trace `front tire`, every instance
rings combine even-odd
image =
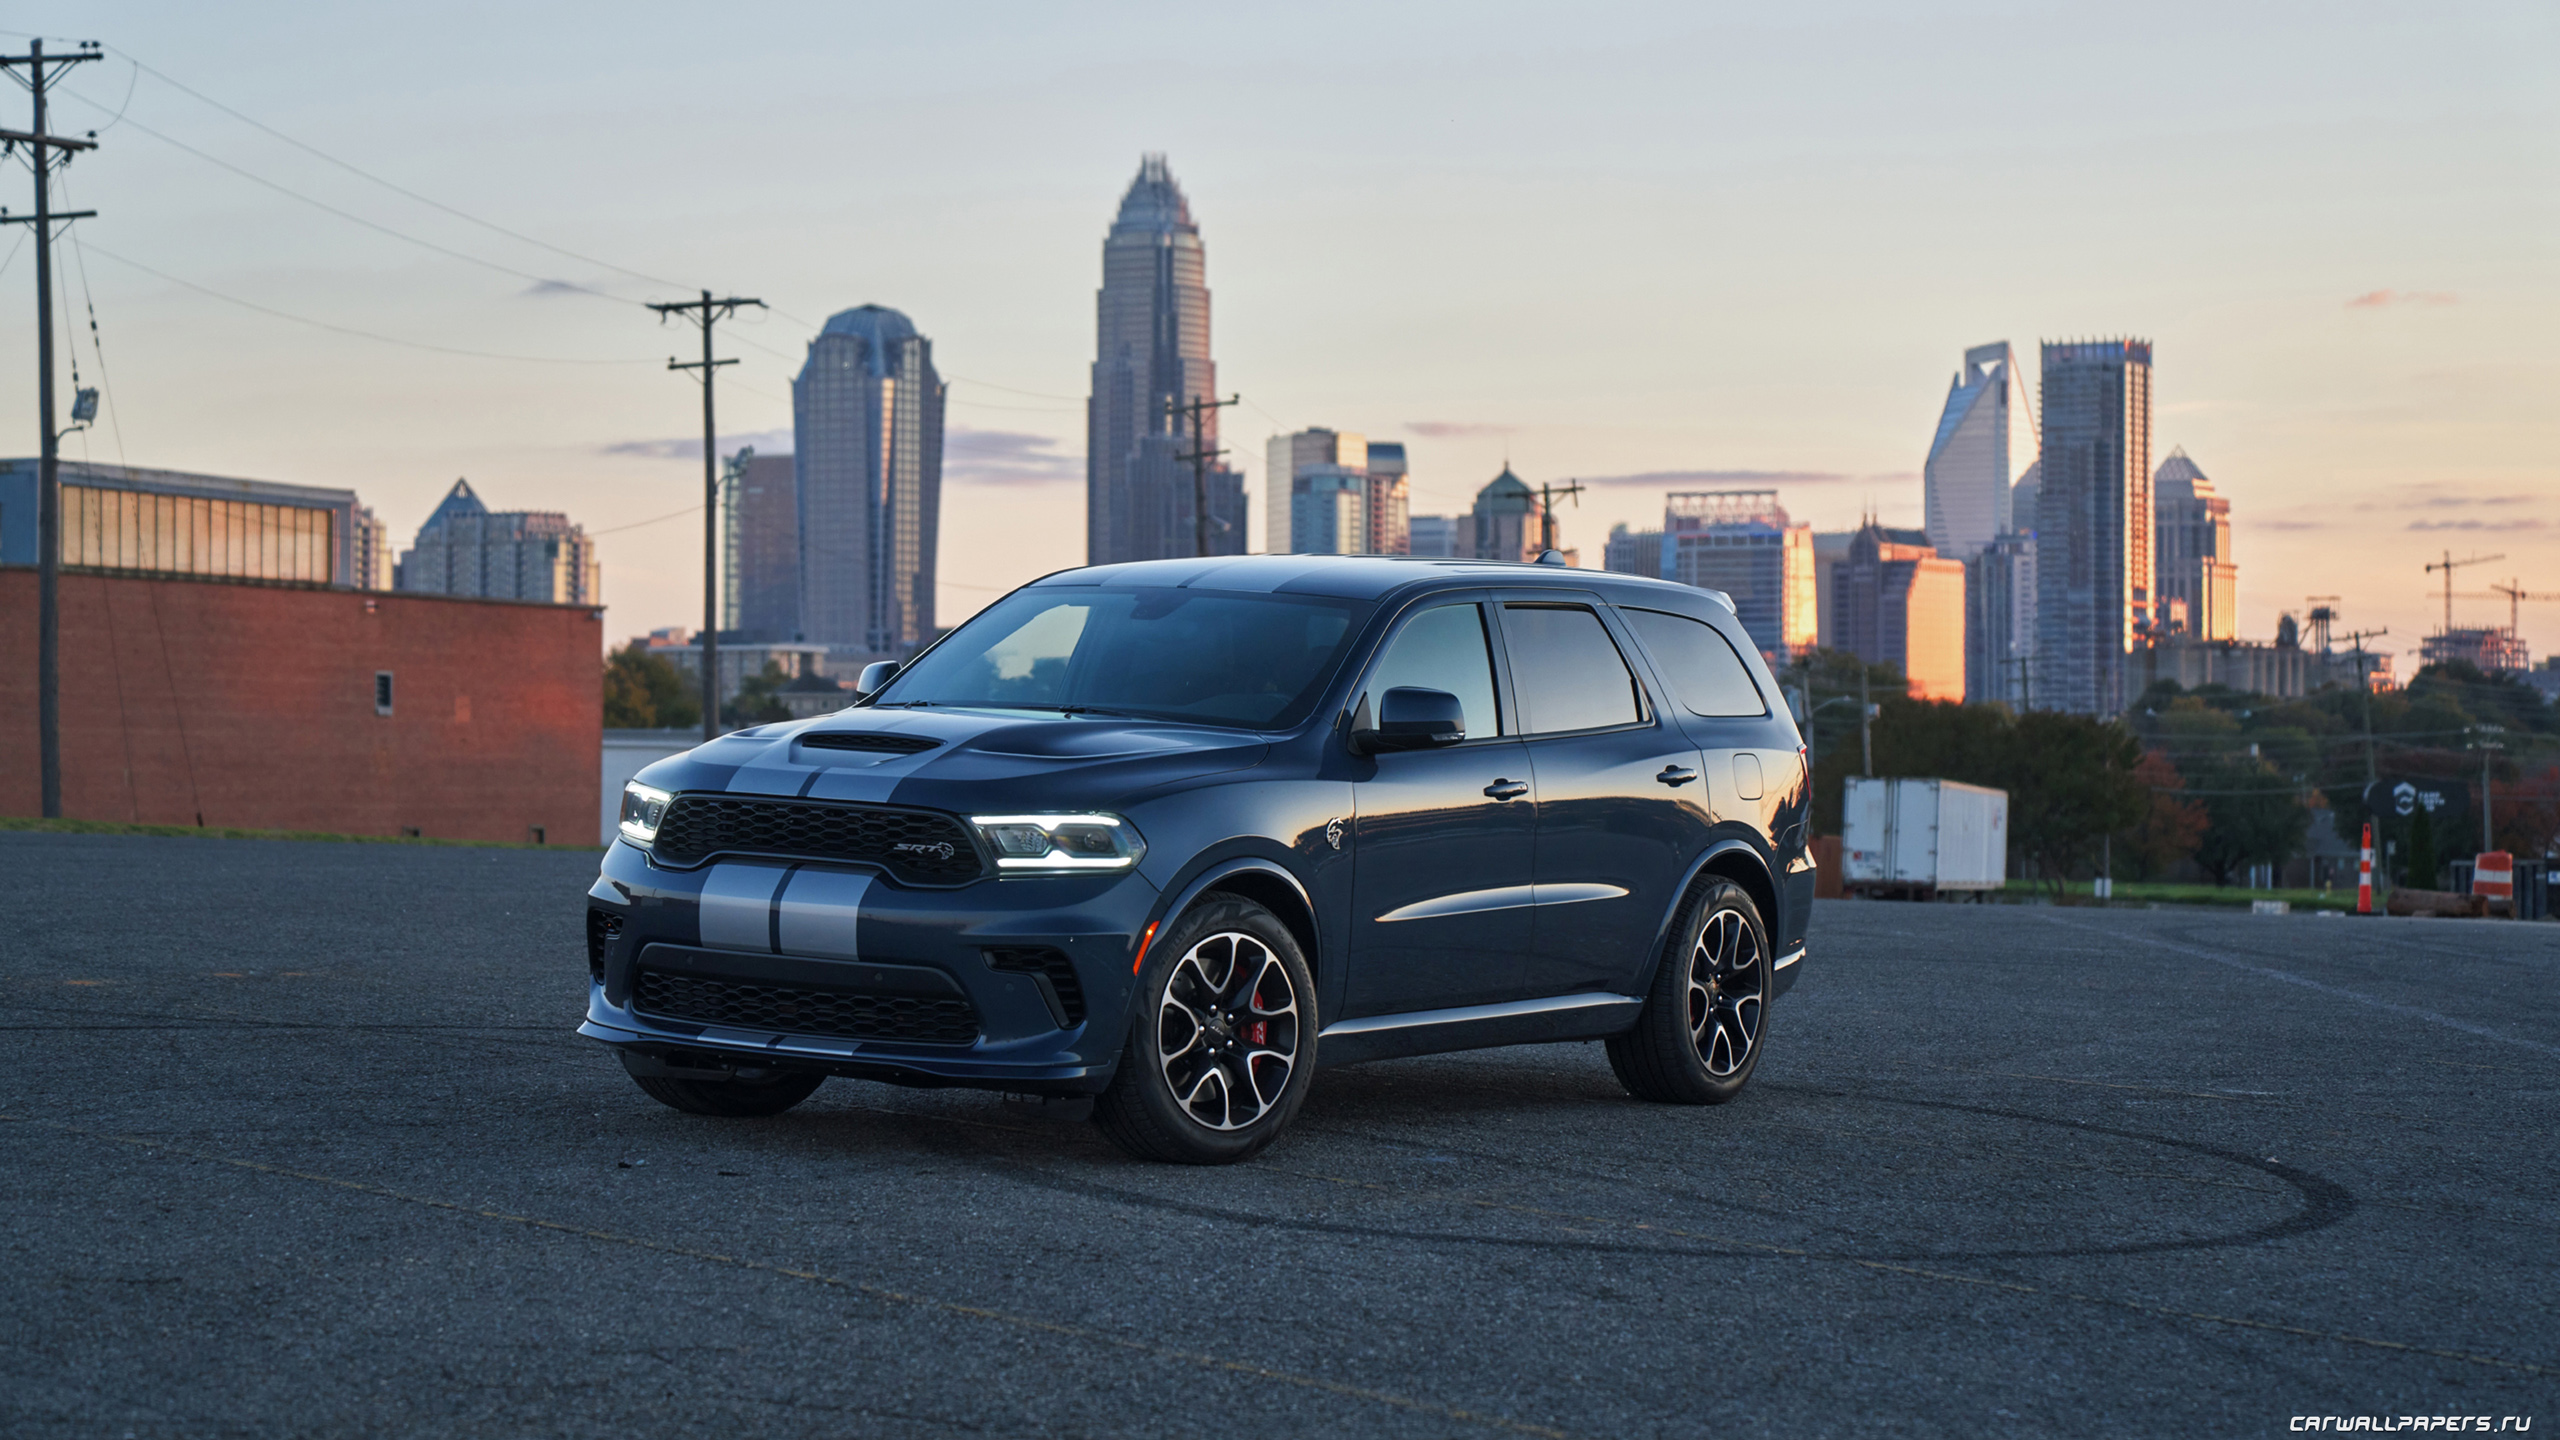
[[[826,1077],[821,1073],[784,1070],[768,1071],[754,1077],[723,1080],[699,1080],[641,1073],[626,1057],[625,1066],[644,1093],[670,1107],[689,1114],[721,1118],[760,1118],[781,1114],[805,1100],[820,1087]]]
[[[1138,1007],[1115,1077],[1095,1106],[1094,1121],[1108,1139],[1135,1158],[1185,1164],[1232,1164],[1266,1149],[1295,1114],[1313,1081],[1317,1026],[1312,974],[1292,934],[1267,908],[1240,897],[1220,896],[1185,913],[1151,944],[1141,970]]]
[[[1773,971],[1766,928],[1750,895],[1731,881],[1711,877],[1701,884],[1684,910],[1633,1031],[1605,1042],[1612,1068],[1631,1095],[1649,1101],[1695,1105],[1724,1103],[1738,1095],[1756,1067],[1765,1035]]]

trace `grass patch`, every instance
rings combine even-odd
[[[2257,900],[2283,900],[2297,910],[2329,908],[2354,911],[2355,890],[2280,889],[2258,890],[2193,883],[2137,882],[2118,880],[2113,887],[2113,899],[2118,902],[2161,903],[2244,908]],[[2050,885],[2013,878],[2006,882],[2005,894],[2020,898],[2053,894]],[[2062,888],[2066,899],[2095,904],[2092,881],[2069,882]]]
[[[0,832],[151,836],[156,837],[349,843],[441,847],[599,851],[601,846],[538,845],[521,842],[246,829],[222,827],[197,827],[0,816]]]

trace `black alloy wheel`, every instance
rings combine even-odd
[[[1316,1030],[1312,976],[1293,936],[1266,908],[1241,897],[1219,895],[1196,907],[1159,935],[1142,964],[1137,1012],[1114,1080],[1095,1108],[1095,1122],[1113,1142],[1137,1158],[1192,1164],[1232,1163],[1255,1154],[1272,1142],[1302,1102],[1312,1078]]]
[[[1612,1068],[1630,1093],[1641,1099],[1680,1104],[1719,1104],[1736,1097],[1757,1065],[1766,1029],[1772,973],[1766,928],[1750,895],[1731,881],[1708,877],[1692,894],[1657,972],[1638,1022],[1630,1032],[1605,1042]]]

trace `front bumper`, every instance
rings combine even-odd
[[[1064,1095],[1095,1094],[1107,1084],[1125,1038],[1134,953],[1160,893],[1139,874],[1000,878],[955,889],[915,890],[858,867],[719,860],[691,870],[666,869],[626,842],[607,852],[588,904],[610,921],[591,923],[589,1006],[578,1033],[616,1048],[642,1073],[700,1075],[776,1065],[916,1085],[956,1085]],[[638,994],[643,969],[680,980],[867,997],[881,994],[964,997],[976,1023],[976,1038],[960,1044],[794,1031],[787,1017],[769,1024],[676,1017]],[[1063,1025],[1057,986],[1034,974],[996,968],[996,956],[1052,951],[1070,964],[1082,1013]]]

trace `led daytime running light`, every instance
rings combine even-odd
[[[626,784],[623,796],[619,828],[623,837],[644,848],[654,842],[673,798],[672,793],[636,782]]]

